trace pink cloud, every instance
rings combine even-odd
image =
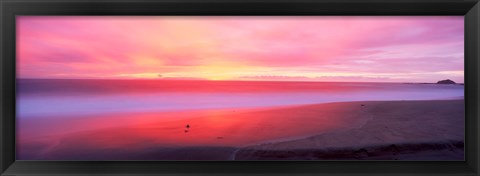
[[[158,73],[176,75],[180,77],[200,77],[207,79],[211,74],[207,73],[209,68],[216,68],[226,75],[236,75],[231,80],[248,71],[244,76],[252,76],[256,71],[258,76],[265,74],[292,76],[305,75],[328,72],[346,72],[376,75],[383,74],[393,75],[391,80],[397,75],[408,73],[422,73],[418,80],[435,79],[443,75],[434,73],[463,71],[463,17],[432,16],[428,17],[240,17],[74,17],[22,16],[17,18],[17,48],[18,76],[26,78],[54,78],[60,75],[64,77],[111,77],[115,75]]]

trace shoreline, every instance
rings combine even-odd
[[[318,134],[308,137],[300,139],[280,142],[272,142],[253,145],[239,149],[234,158],[238,160],[273,160],[277,159],[288,160],[310,160],[315,159],[320,160],[339,159],[354,160],[358,159],[377,160],[393,160],[397,159],[418,160],[444,159],[459,160],[464,160],[464,136],[463,131],[464,117],[454,120],[455,124],[452,124],[444,118],[456,118],[454,117],[444,116],[435,120],[440,121],[445,120],[449,123],[435,124],[427,124],[422,128],[429,129],[434,127],[438,129],[428,133],[422,132],[417,129],[410,131],[412,139],[379,138],[373,134],[364,131],[368,129],[377,128],[381,125],[386,126],[393,121],[386,124],[381,124],[367,125],[382,118],[374,113],[372,118],[365,124],[360,127],[340,132]],[[443,108],[443,112],[449,113],[453,110],[444,107],[454,103],[462,105],[464,100],[432,100],[428,101],[395,101],[369,102],[383,105],[388,104],[410,103],[415,102],[416,105],[428,103],[436,105]],[[454,129],[450,131],[455,131],[455,135],[448,136],[448,132],[444,132],[443,139],[427,139],[429,133],[433,138],[435,132],[446,130],[440,128],[449,128],[450,126]],[[326,146],[319,144],[319,141],[332,139],[333,138],[347,138],[351,141],[345,141],[345,139],[330,143],[326,142]],[[463,106],[459,106],[455,108],[457,117],[463,112]],[[355,139],[355,134],[364,133],[363,139]],[[398,120],[398,118],[391,118],[387,120]],[[366,134],[374,135],[366,138]],[[350,142],[357,140],[357,144]],[[374,131],[378,134],[381,131]],[[398,134],[394,137],[402,136]],[[361,102],[364,103],[368,105],[368,102]],[[402,130],[406,128],[398,128]],[[372,140],[374,138],[380,140]],[[438,105],[443,104],[443,106]]]

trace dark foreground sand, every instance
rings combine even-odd
[[[217,110],[181,113],[154,113],[106,117],[90,119],[79,119],[78,121],[64,120],[49,121],[59,124],[51,124],[51,133],[58,135],[35,136],[38,132],[33,130],[37,122],[26,126],[31,126],[30,131],[23,132],[18,143],[17,159],[62,160],[334,160],[363,159],[388,160],[463,160],[464,152],[464,100],[436,100],[434,101],[387,101],[328,103],[324,104],[232,110]],[[70,133],[58,134],[64,129],[54,128],[60,126],[72,129]],[[188,133],[184,132],[186,123],[192,125]],[[89,130],[74,132],[76,128],[81,129],[90,126]],[[98,129],[91,129],[94,123]]]
[[[360,127],[356,128],[320,134],[302,139],[273,143],[267,143],[245,147],[237,151],[235,155],[235,160],[308,160],[325,159],[329,160],[340,159],[405,160],[464,160],[464,100],[445,100],[443,101],[403,101],[381,102],[355,102],[350,104],[364,107],[365,111],[358,112],[360,116],[370,116],[370,120]]]

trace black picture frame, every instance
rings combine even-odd
[[[412,175],[451,175],[474,176],[480,173],[479,103],[480,37],[480,4],[478,0],[274,0],[108,0],[104,1],[96,0],[0,0],[1,66],[0,94],[1,102],[0,110],[1,114],[0,121],[0,175],[144,175],[278,175]],[[414,15],[459,15],[465,17],[465,108],[466,112],[465,161],[260,161],[256,162],[242,161],[15,161],[15,29],[15,19],[16,15],[250,15],[259,16],[272,15]]]

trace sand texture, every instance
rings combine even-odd
[[[381,102],[363,102],[345,103],[351,106],[364,106],[364,111],[358,111],[357,115],[363,117],[368,116],[370,119],[360,127],[315,135],[307,138],[282,142],[255,145],[243,148],[236,152],[235,160],[252,160],[263,159],[267,160],[288,159],[375,159],[381,160],[386,159],[428,160],[432,159],[453,160],[463,160],[464,151],[464,100],[445,100],[443,101],[403,101]]]

